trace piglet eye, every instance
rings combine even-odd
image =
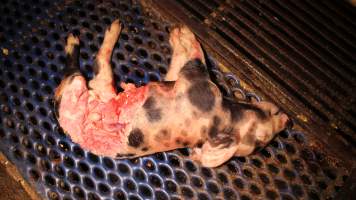
[[[281,113],[281,110],[279,109],[278,108],[277,112],[276,112],[272,115],[277,115]]]

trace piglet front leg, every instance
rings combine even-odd
[[[237,145],[232,145],[228,147],[221,146],[214,146],[208,142],[207,142],[200,148],[196,147],[192,149],[192,153],[190,157],[190,159],[202,164],[205,167],[215,167],[219,166],[228,160],[232,157],[233,157],[237,149]]]
[[[196,59],[200,60],[201,62],[205,63],[204,55],[200,44],[191,30],[187,26],[183,25],[177,25],[171,32],[169,41],[173,51],[171,62],[166,76],[164,81],[175,81],[178,79],[179,73],[186,63],[191,60]]]

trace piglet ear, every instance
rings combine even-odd
[[[202,149],[201,162],[203,166],[208,167],[216,167],[222,164],[231,158],[235,153],[237,149],[237,144],[233,143],[228,146],[220,145],[213,147],[208,141],[203,145]]]

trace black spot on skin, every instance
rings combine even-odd
[[[161,82],[160,85],[159,85],[162,90],[167,92],[170,91],[174,88],[175,82],[176,81],[163,81],[165,82]]]
[[[217,137],[219,132],[219,126],[221,122],[221,120],[218,116],[214,116],[213,119],[213,124],[210,129],[208,134],[211,139],[213,139]]]
[[[164,129],[160,130],[155,136],[155,140],[158,142],[161,142],[163,140],[169,140],[171,136],[170,132],[166,129]]]
[[[166,137],[167,135],[168,137],[169,132],[167,131],[169,130],[163,129],[161,131],[162,136]]]
[[[206,126],[202,126],[201,129],[201,134],[203,138],[206,134],[207,132],[207,127]]]
[[[186,147],[190,145],[190,142],[188,141],[184,141],[183,144],[184,147]]]
[[[176,138],[175,141],[175,143],[179,145],[182,144],[182,140],[180,138]]]
[[[154,109],[150,110],[147,110],[146,115],[147,113],[147,117],[150,122],[156,122],[160,120],[161,120],[162,116],[161,118],[161,109]]]
[[[128,137],[128,145],[136,148],[140,146],[143,142],[144,138],[144,136],[141,130],[137,128],[133,129],[130,133]]]
[[[97,60],[96,59],[93,66],[93,70],[95,77],[99,72],[99,65]]]
[[[144,147],[140,150],[144,151],[148,151],[148,147]]]
[[[223,134],[230,135],[234,132],[234,128],[232,126],[228,126],[224,128],[222,132]]]
[[[253,111],[260,120],[265,120],[269,117],[268,116],[264,111],[257,107],[251,104],[238,102],[226,99],[223,99],[222,104],[223,109],[225,110],[229,110],[231,114],[231,119],[233,123],[235,123],[239,121],[243,118],[244,114],[243,115],[244,111],[248,110]]]
[[[212,144],[213,147],[216,146],[222,145],[221,148],[226,148],[230,146],[234,141],[233,138],[229,137],[223,137],[219,139],[213,142],[216,142]]]
[[[212,126],[209,131],[209,139],[215,139],[218,135],[219,134],[218,127],[214,126]]]
[[[203,112],[208,112],[212,110],[214,105],[215,105],[215,96],[208,81],[201,81],[193,83],[192,83],[191,87],[188,90],[188,98],[192,105],[193,105]]]
[[[156,102],[155,98],[151,96],[152,97],[148,97],[143,105],[143,108],[147,110],[152,109],[155,107],[156,103]]]
[[[202,140],[199,140],[196,144],[197,147],[200,148],[202,147],[204,143],[203,142]]]
[[[225,148],[230,146],[234,141],[234,138],[236,142],[236,140],[235,135],[234,137],[235,131],[233,128],[229,127],[225,128],[224,127],[223,131],[219,132],[219,134],[214,138],[209,138],[209,141],[213,147],[217,146],[222,145],[221,148]]]
[[[80,50],[79,45],[74,45],[72,54],[66,54],[66,65],[64,73],[64,77],[68,77],[74,74],[80,74],[79,65],[79,56]]]
[[[82,75],[81,74],[81,73],[79,69],[80,68],[66,68],[64,72],[64,78],[68,78],[69,82],[68,80],[68,84],[71,83],[74,78],[74,77]]]
[[[147,118],[149,121],[150,122],[155,122],[160,121],[162,117],[161,110],[161,109],[156,107],[156,102],[155,98],[151,96],[150,98],[149,96],[143,105],[144,110],[145,108]]]
[[[137,155],[132,153],[124,154],[118,154],[120,153],[116,154],[116,158],[124,158],[136,156]]]
[[[255,131],[257,126],[256,122],[253,122],[245,135],[242,139],[242,143],[250,146],[254,146],[256,141],[256,135]]]
[[[208,73],[207,68],[202,62],[200,59],[195,59],[188,61],[183,67],[180,73],[189,81],[192,82],[200,79],[207,79],[209,78],[209,74]]]
[[[223,135],[219,138],[218,143],[220,144],[224,144],[228,146],[234,141],[234,134],[236,134],[236,132],[234,128],[230,126],[227,127],[223,129],[225,130],[223,130],[221,135]],[[235,140],[236,142],[236,139]]]
[[[214,116],[213,120],[213,124],[210,129],[208,133],[209,137],[209,141],[213,147],[220,145],[224,145],[221,147],[224,148],[230,146],[234,141],[234,135],[235,131],[233,127],[232,126],[222,127],[221,127],[219,131],[219,126],[221,122],[221,120],[218,116]]]
[[[163,137],[168,137],[169,135],[169,131],[166,129],[162,129],[161,132]]]

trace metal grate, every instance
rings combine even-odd
[[[53,112],[53,90],[59,83],[63,74],[64,54],[63,47],[66,35],[71,31],[81,35],[81,69],[87,77],[91,77],[93,73],[91,69],[93,58],[102,40],[105,28],[118,16],[125,26],[113,54],[113,64],[116,81],[132,82],[138,85],[145,84],[149,81],[159,81],[166,72],[170,57],[170,50],[167,31],[171,25],[149,13],[144,13],[139,4],[129,1],[87,1],[83,2],[61,1],[54,3],[47,1],[34,1],[30,4],[26,1],[14,0],[3,2],[0,9],[6,16],[0,19],[0,35],[2,54],[0,61],[0,120],[0,148],[16,165],[26,179],[32,183],[43,197],[49,199],[219,199],[331,199],[342,186],[350,173],[339,160],[329,160],[328,155],[320,149],[314,146],[314,142],[299,131],[281,132],[264,150],[248,157],[235,157],[221,167],[214,169],[202,167],[188,159],[189,149],[183,149],[130,160],[115,160],[105,157],[99,157],[83,150],[71,141],[59,128]],[[255,96],[243,90],[238,81],[229,74],[223,74],[214,68],[214,61],[210,60],[213,74],[221,86],[228,85],[234,91],[240,90],[249,98]],[[216,4],[208,4],[213,8]]]
[[[302,0],[296,1],[225,1],[215,0],[207,1],[169,0],[162,3],[153,0],[152,6],[165,16],[189,25],[200,38],[205,45],[212,52],[227,66],[232,66],[241,78],[247,83],[260,91],[262,95],[274,101],[286,110],[299,121],[299,125],[318,136],[320,132],[326,132],[325,137],[318,138],[326,144],[333,144],[337,152],[343,151],[343,155],[351,154],[344,149],[351,149],[352,153],[347,159],[351,159],[355,154],[356,140],[355,136],[356,124],[356,108],[354,91],[356,84],[355,52],[356,52],[355,38],[356,25],[353,19],[356,17],[356,10],[342,1],[326,1],[318,2]]]

